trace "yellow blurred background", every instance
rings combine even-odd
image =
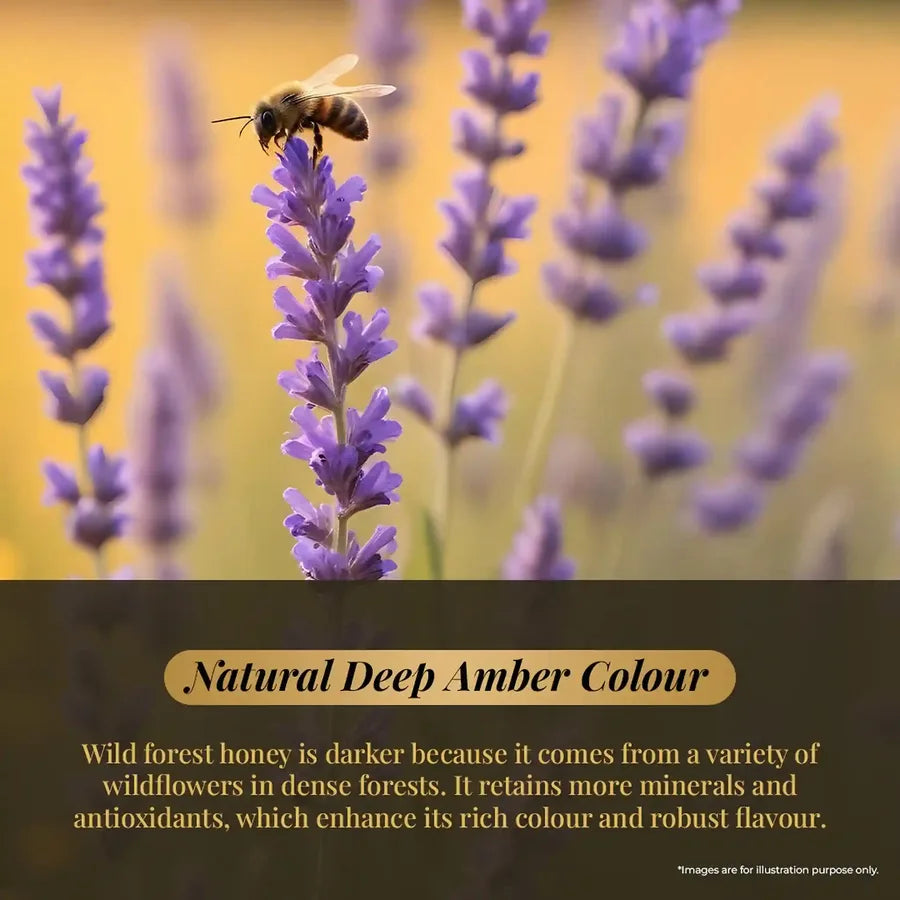
[[[207,439],[222,476],[215,492],[196,499],[194,533],[187,551],[190,574],[198,578],[298,578],[283,521],[283,488],[312,486],[304,466],[279,453],[292,403],[274,382],[298,348],[270,337],[276,317],[264,268],[270,255],[263,211],[248,200],[253,185],[270,181],[272,164],[249,134],[238,140],[236,124],[210,126],[217,213],[209,229],[188,239],[163,221],[158,212],[159,167],[151,152],[154,120],[148,85],[148,51],[153,37],[172,32],[190,42],[208,118],[240,114],[273,84],[304,75],[356,45],[352,3],[79,2],[31,4],[6,0],[0,36],[3,124],[0,130],[0,175],[5,201],[0,260],[4,313],[0,349],[0,387],[6,411],[0,442],[0,578],[51,578],[90,574],[89,560],[66,543],[60,511],[42,506],[41,458],[74,458],[73,430],[46,419],[35,372],[51,363],[25,322],[29,309],[58,303],[47,292],[26,287],[24,254],[33,244],[20,168],[25,160],[23,121],[37,114],[31,88],[63,85],[63,109],[90,133],[87,147],[104,200],[105,258],[114,329],[90,355],[112,371],[111,389],[91,435],[114,450],[126,449],[136,359],[146,342],[152,263],[162,249],[187,254],[193,301],[224,364],[225,404]],[[567,516],[567,545],[584,577],[608,577],[609,547],[624,547],[616,574],[626,577],[791,577],[810,519],[836,496],[847,501],[850,577],[892,575],[892,523],[898,507],[897,334],[891,327],[872,328],[859,306],[880,272],[872,246],[873,225],[886,194],[889,158],[900,137],[900,92],[896,78],[900,9],[896,4],[745,1],[728,38],[713,50],[698,79],[686,153],[673,191],[634,205],[653,235],[653,248],[637,265],[639,279],[661,285],[660,307],[630,313],[603,329],[585,329],[578,339],[578,367],[563,397],[559,428],[588,439],[610,466],[633,478],[619,437],[624,423],[649,411],[638,382],[644,369],[675,362],[658,329],[661,316],[697,303],[696,266],[723,254],[722,228],[733,211],[745,205],[771,139],[823,92],[841,98],[839,163],[848,175],[848,222],[814,309],[814,343],[848,350],[856,365],[853,380],[795,479],[778,487],[757,526],[732,538],[685,536],[679,524],[686,482],[663,484],[640,510],[593,517],[574,509]],[[500,448],[465,445],[460,454],[448,569],[450,577],[493,577],[522,515],[512,502],[514,484],[561,316],[542,295],[539,267],[556,254],[550,221],[566,200],[572,119],[613,83],[599,62],[609,39],[595,1],[551,2],[546,20],[553,39],[547,57],[535,63],[542,76],[542,104],[509,124],[530,149],[500,169],[501,188],[510,193],[534,193],[540,198],[531,241],[511,248],[521,272],[483,289],[479,299],[492,310],[515,309],[516,324],[465,359],[461,382],[464,391],[489,375],[502,381],[514,400]],[[459,52],[479,40],[461,26],[457,4],[424,0],[415,18],[424,47],[408,72],[415,91],[403,124],[411,147],[411,166],[389,189],[374,183],[358,215],[357,233],[369,234],[383,209],[391,209],[404,240],[405,266],[391,330],[401,349],[354,387],[355,398],[411,369],[434,387],[448,361],[441,349],[413,344],[407,334],[418,283],[435,279],[459,289],[461,280],[435,247],[444,227],[436,206],[462,162],[450,149],[450,111],[461,105]],[[425,576],[420,509],[431,501],[436,447],[428,434],[403,415],[405,432],[388,457],[405,479],[399,506],[367,513],[366,531],[378,520],[398,524],[400,575]],[[751,425],[745,401],[753,347],[747,340],[733,363],[703,372],[697,424],[717,445],[716,469],[725,469],[733,441]],[[365,170],[364,148],[335,139],[328,142],[339,178]],[[135,548],[121,541],[114,561],[130,562]],[[372,77],[363,59],[360,81]]]

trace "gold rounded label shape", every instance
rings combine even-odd
[[[736,675],[732,662],[719,651],[705,650],[184,650],[171,658],[163,675],[168,694],[184,705],[394,705],[543,705],[578,706],[601,705],[715,705],[727,699],[735,687]]]

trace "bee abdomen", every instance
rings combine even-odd
[[[360,106],[353,100],[341,95],[323,99],[316,118],[320,124],[331,129],[349,139],[358,141],[367,140],[369,133],[368,124],[365,114]]]

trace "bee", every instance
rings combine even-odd
[[[354,54],[346,54],[335,59],[303,81],[288,82],[277,87],[257,103],[251,115],[213,120],[213,123],[241,120],[246,120],[240,130],[240,135],[249,124],[253,123],[261,148],[266,152],[271,141],[281,150],[289,137],[311,128],[314,138],[313,166],[323,151],[322,128],[328,128],[351,140],[362,141],[369,137],[369,125],[365,114],[355,98],[387,96],[397,89],[392,85],[370,84],[351,86],[336,86],[333,81],[355,68],[360,58]]]

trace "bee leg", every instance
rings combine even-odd
[[[321,130],[317,122],[313,122],[312,127],[314,135],[314,145],[312,161],[314,169],[317,166],[319,157],[322,155],[323,149],[323,138]]]

